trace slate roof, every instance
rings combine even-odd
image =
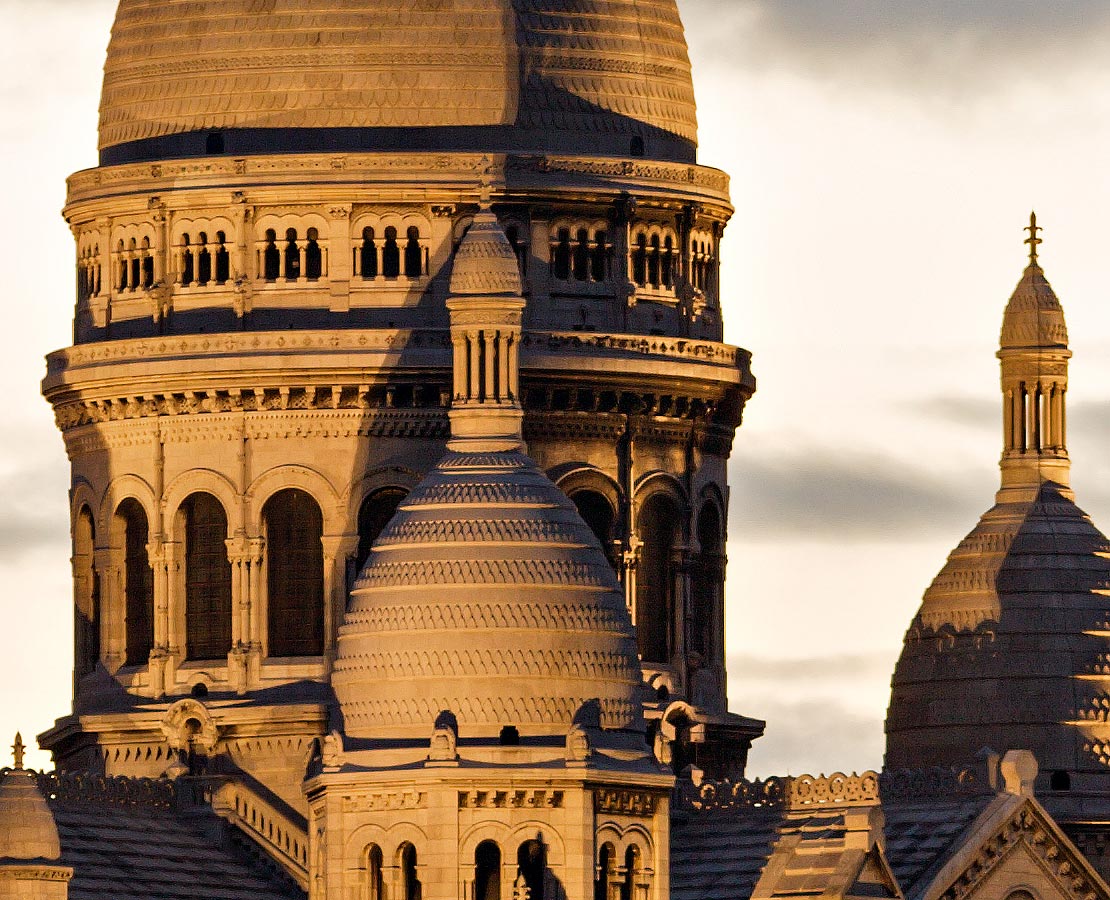
[[[784,815],[781,809],[751,809],[737,812],[719,811],[678,810],[671,817],[671,900],[739,900],[750,897],[778,838]]]
[[[304,900],[304,894],[276,865],[267,863],[261,850],[253,850],[248,838],[238,834],[207,807],[178,797],[172,783],[51,774],[40,776],[40,784],[56,820],[62,848],[62,864],[76,869],[68,891],[70,900],[244,900]]]
[[[883,807],[885,818],[885,852],[889,863],[904,891],[909,894],[922,877],[937,869],[958,845],[960,836],[970,827],[992,801],[995,796],[984,794],[947,801],[932,801],[913,804],[888,804]]]

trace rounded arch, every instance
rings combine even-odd
[[[221,504],[228,522],[228,537],[242,529],[239,494],[231,480],[217,471],[209,469],[192,469],[177,476],[166,488],[163,495],[164,522],[168,534],[175,540],[181,541],[179,515],[182,505],[189,496],[196,493],[207,493],[215,497]]]
[[[190,235],[190,240],[194,240],[199,232],[207,235],[209,243],[215,242],[217,232],[223,232],[226,240],[232,243],[237,232],[234,225],[230,219],[222,216],[213,217],[197,217],[185,219],[175,218],[171,235],[171,245],[176,246],[182,246],[186,235]]]
[[[96,522],[90,498],[79,497],[71,521],[74,600],[74,645],[75,677],[79,679],[93,672],[100,657],[100,632],[101,626],[99,576],[94,565],[96,538]]]
[[[500,900],[502,875],[504,860],[503,848],[497,841],[487,839],[478,844],[473,855],[473,900]]]
[[[388,846],[388,830],[379,825],[367,823],[357,827],[347,836],[344,848],[344,856],[348,859],[358,859],[365,863],[364,854],[371,845],[376,845],[382,849],[384,858],[389,859]]]
[[[182,545],[184,588],[184,622],[186,658],[191,661],[223,660],[232,648],[232,571],[226,542],[231,531],[226,507],[217,496],[207,491],[198,490],[190,493],[176,509],[174,530]]]
[[[112,480],[103,494],[97,513],[96,523],[98,533],[104,536],[110,537],[111,522],[116,510],[123,501],[130,498],[135,500],[143,507],[149,521],[153,522],[157,506],[153,489],[149,483],[139,476],[127,473]]]
[[[373,470],[351,481],[343,493],[342,502],[346,509],[347,521],[352,524],[347,530],[352,532],[357,523],[358,513],[367,497],[383,489],[396,489],[408,492],[419,483],[422,477],[421,472],[401,466],[390,466]]]
[[[289,213],[281,215],[268,214],[258,217],[254,225],[255,239],[259,241],[265,240],[267,230],[274,230],[280,239],[291,229],[296,231],[299,239],[305,239],[308,228],[316,228],[321,237],[329,232],[327,220],[322,214],[315,212]]]
[[[147,512],[140,502],[132,497],[128,497],[120,502],[113,516],[112,541],[123,578],[122,593],[125,642],[125,665],[146,665],[154,645],[153,572],[146,547],[150,540],[150,520]]]
[[[619,510],[623,499],[622,492],[617,482],[600,468],[586,463],[570,463],[554,468],[547,474],[569,498],[574,492],[581,490],[589,490],[604,496],[615,510]]]
[[[639,506],[653,495],[661,492],[666,493],[673,497],[680,506],[685,507],[689,499],[687,493],[680,480],[673,474],[659,470],[653,470],[638,478],[634,490],[634,497],[635,505]]]
[[[99,514],[103,504],[102,498],[98,498],[97,493],[89,481],[83,478],[77,478],[70,490],[70,522],[75,522],[82,509],[87,509],[94,527],[98,529],[101,525]]]
[[[257,477],[248,489],[248,520],[252,527],[261,527],[262,510],[272,496],[285,489],[296,488],[308,493],[319,506],[323,517],[323,529],[325,534],[340,534],[345,531],[339,496],[331,482],[321,473],[304,465],[294,464],[271,468]]]
[[[460,863],[465,866],[473,859],[478,846],[487,841],[492,841],[498,844],[502,849],[503,854],[507,854],[512,841],[513,832],[506,823],[487,821],[474,825],[463,833],[460,838]]]
[[[645,663],[670,664],[678,648],[679,620],[676,555],[684,540],[684,509],[673,491],[656,490],[646,495],[637,506],[635,522],[637,536],[640,543],[636,577],[636,597],[635,622],[641,657]]]
[[[534,820],[515,825],[510,834],[507,843],[503,845],[507,859],[510,853],[515,856],[520,845],[531,840],[541,840],[546,850],[546,861],[549,868],[561,869],[565,866],[566,858],[565,846],[559,833],[548,823]]]

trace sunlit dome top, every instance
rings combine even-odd
[[[688,51],[675,0],[451,0],[301,0],[120,0],[108,53],[101,107],[100,146],[106,162],[205,152],[256,152],[315,149],[564,150],[638,155],[661,158],[692,157],[697,128]],[[206,142],[212,132],[225,132],[215,144]],[[308,138],[303,130],[330,130]]]

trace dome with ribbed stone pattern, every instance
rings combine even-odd
[[[506,726],[516,726],[522,736],[564,735],[585,703],[600,700],[603,727],[637,731],[644,729],[638,695],[641,678],[633,629],[621,590],[597,540],[570,500],[521,452],[449,453],[405,500],[376,543],[355,587],[340,638],[333,682],[341,707],[348,737],[425,737],[440,711],[449,710],[457,716],[461,737],[494,738]]]
[[[605,152],[629,153],[631,136],[645,141],[645,155],[676,156],[683,145],[691,154],[696,137],[696,116],[687,47],[675,0],[331,0],[120,0],[107,57],[100,116],[100,149],[179,135],[217,130],[360,129],[479,129],[488,150],[582,150],[591,143]],[[434,149],[462,149],[461,136],[425,136]],[[416,149],[422,142],[409,132],[400,145]],[[318,142],[323,150],[344,138],[343,134]],[[382,134],[383,145],[398,141]]]

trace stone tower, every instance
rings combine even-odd
[[[481,209],[459,247],[450,284],[454,384],[448,452],[406,498],[376,543],[355,587],[339,640],[334,676],[342,731],[329,737],[304,786],[309,802],[310,897],[498,900],[510,897],[669,896],[669,796],[675,778],[653,755],[645,740],[637,647],[624,596],[598,541],[570,501],[524,453],[516,365],[523,299],[514,251],[492,211]]]
[[[485,195],[514,256],[524,304],[521,334],[507,349],[519,371],[518,405],[532,460],[569,497],[598,538],[633,614],[646,684],[644,715],[662,757],[720,772],[737,771],[763,724],[726,713],[723,594],[727,455],[753,384],[747,352],[722,344],[719,245],[731,212],[726,175],[696,163],[696,121],[687,51],[675,0],[599,0],[586,11],[566,0],[462,0],[449,6],[427,0],[286,4],[121,0],[109,45],[101,107],[100,167],[71,176],[65,213],[78,245],[74,346],[50,355],[44,385],[70,456],[76,648],[73,712],[41,739],[61,768],[149,776],[173,766],[245,775],[303,814],[303,763],[314,741],[330,731],[337,641],[350,590],[383,526],[443,453],[452,417],[463,440],[467,404],[451,406],[454,342],[468,338],[449,322],[450,278],[466,270],[456,255]],[[495,357],[482,344],[470,377]]]
[[[1039,230],[1034,215],[1030,228],[1030,262],[1005,311],[1000,347],[1004,447],[1001,462],[1002,483],[994,505],[956,549],[927,592],[907,635],[895,673],[887,723],[886,768],[964,765],[986,747],[1000,752],[1017,747],[1031,748],[1040,764],[1037,795],[1104,872],[1103,844],[1085,846],[1080,823],[1110,816],[1110,732],[1105,711],[1110,707],[1110,601],[1110,543],[1073,501],[1066,441],[1066,404],[1069,351],[1064,313],[1038,262]]]

